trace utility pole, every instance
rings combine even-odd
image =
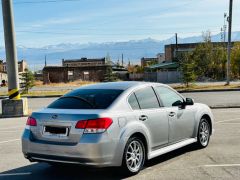
[[[227,64],[227,78],[226,85],[229,85],[230,83],[230,66],[231,50],[231,45],[232,47],[231,39],[232,23],[232,12],[233,0],[230,0],[229,3],[229,11],[228,26],[228,49]]]
[[[45,68],[47,65],[47,55],[45,55]]]
[[[177,58],[178,54],[178,35],[179,34],[175,33],[175,37],[176,45],[175,49],[176,49],[175,53],[175,57],[178,62],[178,56]]]
[[[15,33],[14,28],[13,9],[12,4],[12,0],[2,0],[3,21],[4,25],[5,48],[6,52],[7,73],[8,75],[8,89],[9,99],[20,99],[19,89],[18,74],[17,54],[16,46]]]
[[[27,112],[26,107],[27,109],[27,100],[25,99],[21,99],[20,97],[19,86],[18,69],[17,56],[16,43],[14,25],[13,5],[12,0],[2,0],[2,11],[3,15],[4,33],[5,41],[6,61],[7,65],[8,85],[8,91],[9,99],[3,100],[2,103],[2,112],[3,116],[21,116],[26,114]]]
[[[227,13],[224,13],[224,20],[223,33],[223,40],[224,44],[226,41],[226,32],[227,24],[226,26]]]
[[[122,68],[124,64],[124,56],[122,52]]]

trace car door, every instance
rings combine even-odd
[[[134,111],[136,116],[139,121],[142,121],[149,131],[151,138],[150,136],[152,147],[151,145],[152,150],[156,149],[168,143],[168,118],[166,113],[164,109],[160,108],[160,105],[156,95],[152,87],[150,86],[136,91],[130,95],[129,100],[128,98],[129,103]]]
[[[169,122],[169,143],[172,143],[180,141],[186,139],[190,138],[193,136],[194,126],[195,121],[194,120],[194,111],[193,106],[178,106],[178,105],[183,103],[184,102],[184,98],[174,90],[169,88],[165,86],[157,86],[159,87],[154,87],[154,88],[162,103],[167,113]]]

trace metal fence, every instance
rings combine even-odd
[[[140,73],[130,74],[129,77],[130,80],[142,80],[152,82],[169,83],[177,83],[181,82],[181,73],[178,71],[163,71],[161,72],[150,72]]]

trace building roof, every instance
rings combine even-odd
[[[179,66],[179,64],[175,62],[168,62],[170,63],[165,62],[165,63],[156,64],[145,68],[150,69],[177,69]]]
[[[63,62],[84,62],[97,61],[105,61],[105,58],[101,58],[91,59],[86,58],[83,58],[79,59],[65,59],[67,60],[63,59]]]
[[[201,44],[203,44],[206,42],[197,42],[195,43],[181,43],[177,44],[177,46],[180,47],[190,47],[188,46],[194,47]],[[225,45],[223,44],[227,45],[228,42],[218,42],[212,41],[211,43],[214,45]],[[170,46],[175,47],[176,47],[176,45],[176,44],[166,44],[165,47],[172,47]],[[232,44],[239,42],[240,42],[240,41],[232,41]]]
[[[156,57],[142,57],[141,60],[150,61],[154,60],[158,60],[158,58]]]

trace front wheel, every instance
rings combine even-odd
[[[210,127],[209,123],[206,119],[202,118],[200,121],[198,131],[198,135],[197,139],[198,139],[197,143],[200,148],[204,148],[208,146],[210,138]]]
[[[125,147],[124,154],[123,153],[122,167],[125,173],[129,175],[133,175],[138,173],[142,168],[144,164],[145,160],[145,148],[141,139],[137,138],[138,137],[134,137],[129,139]]]

